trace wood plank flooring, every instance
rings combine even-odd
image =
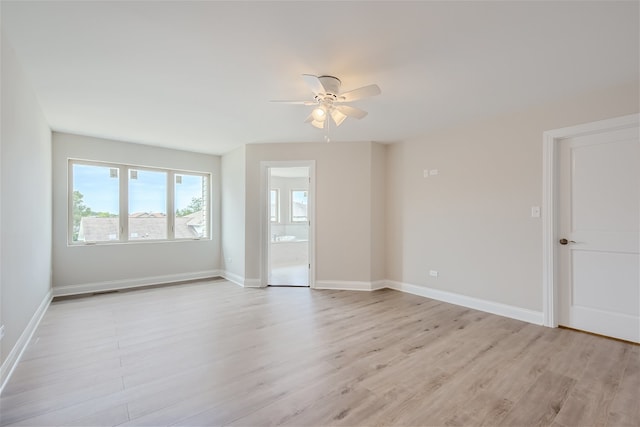
[[[371,292],[324,291],[301,288],[244,289],[225,281],[203,282],[65,300],[52,303],[18,367],[0,397],[0,425],[75,426],[169,426],[222,425],[245,426],[283,425],[306,426],[413,426],[548,425],[558,427],[602,425],[619,426],[640,426],[640,346],[568,330],[546,328],[391,290]]]

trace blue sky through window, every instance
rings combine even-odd
[[[73,164],[73,187],[74,191],[78,191],[84,196],[83,201],[85,205],[95,212],[106,212],[117,215],[119,212],[119,180],[117,176],[113,178],[110,177],[110,167],[77,164]]]
[[[191,203],[193,198],[203,198],[203,177],[198,175],[194,175],[176,174],[177,176],[181,176],[181,183],[176,183],[175,190],[175,210],[186,208]]]
[[[137,177],[130,176],[129,183],[129,214],[144,212],[149,213],[161,213],[166,214],[167,177],[167,172],[130,169],[129,174],[137,173]]]
[[[117,215],[119,211],[119,176],[111,177],[110,170],[114,167],[77,164],[73,164],[73,189],[83,194],[83,203],[94,212],[106,212]],[[163,171],[138,170],[138,180],[129,180],[129,212],[155,212],[166,213],[167,173]],[[182,183],[176,184],[175,199],[175,209],[182,209],[188,206],[194,198],[201,198],[203,189],[203,177],[198,175],[176,174],[182,176]]]

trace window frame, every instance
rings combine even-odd
[[[309,198],[308,200],[309,193],[309,189],[299,189],[292,188],[294,189],[290,189],[289,196],[289,216],[290,222],[295,224],[309,222]],[[293,193],[296,192],[307,192],[307,212],[306,216],[304,220],[294,220],[293,204],[294,206]]]
[[[130,244],[191,241],[196,240],[213,240],[211,215],[212,195],[212,173],[208,172],[147,166],[112,162],[106,162],[73,158],[67,158],[67,185],[67,246],[103,245],[108,244]],[[117,240],[94,241],[73,241],[73,201],[74,183],[73,168],[74,164],[109,168],[118,170],[119,189],[118,206],[119,235]],[[167,180],[166,185],[167,239],[141,239],[131,240],[129,234],[129,193],[128,189],[131,170],[143,170],[166,173]],[[184,175],[201,176],[206,187],[203,192],[206,198],[203,204],[205,223],[205,229],[202,237],[175,238],[175,179],[176,175]]]
[[[202,240],[212,240],[211,229],[211,206],[212,202],[211,185],[212,174],[207,172],[200,172],[172,169],[168,176],[168,200],[171,200],[172,205],[171,206],[172,210],[171,213],[173,220],[171,233],[173,237],[172,240],[177,241]],[[200,176],[203,180],[203,184],[205,187],[203,190],[203,200],[202,204],[203,216],[206,220],[204,228],[203,236],[199,237],[185,238],[175,238],[175,228],[176,208],[175,204],[176,198],[176,177],[179,175]]]
[[[276,212],[275,213],[275,220],[271,220],[271,215],[269,215],[270,219],[270,223],[274,224],[278,224],[281,223],[280,206],[280,189],[278,188],[273,188],[269,190],[270,192],[270,198],[272,192],[275,192],[276,196],[275,207]]]

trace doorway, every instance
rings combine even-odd
[[[640,343],[640,256],[639,252],[640,210],[640,148],[638,114],[549,132],[545,133],[545,221],[543,225],[545,240],[545,323],[549,326],[563,326]]]
[[[312,265],[312,245],[313,235],[311,225],[311,220],[313,209],[312,166],[308,162],[294,163],[272,162],[264,165],[266,177],[266,210],[263,220],[266,233],[262,238],[266,243],[266,247],[263,271],[267,286],[285,286],[308,287],[312,285],[311,275]]]

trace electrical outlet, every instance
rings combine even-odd
[[[429,273],[430,276],[434,277],[438,277],[439,275],[438,271],[434,270],[430,270]]]

